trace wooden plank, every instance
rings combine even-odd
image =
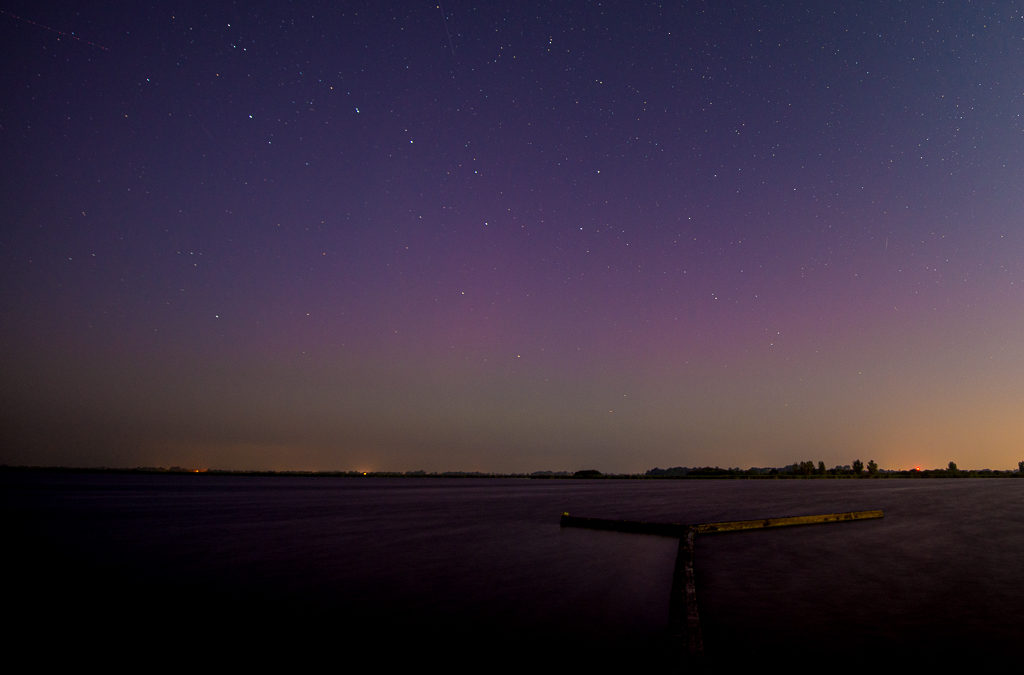
[[[882,510],[867,510],[861,511],[814,515],[773,518],[754,520],[715,522],[700,524],[693,526],[699,534],[704,534],[792,526],[851,521],[869,519],[881,518],[885,515]]]
[[[691,525],[676,523],[662,523],[572,516],[568,513],[562,513],[560,525],[564,527],[578,527],[601,530],[678,537],[683,537],[688,527],[693,527],[697,534],[704,534],[757,529],[851,521],[884,517],[882,510],[861,511],[814,515],[783,517],[752,520],[715,522]]]
[[[703,655],[703,643],[695,587],[694,558],[694,548],[695,528],[688,527],[679,539],[679,545],[675,564],[670,601],[670,610],[669,625],[671,641],[679,651],[676,656],[683,663],[693,663]]]
[[[630,533],[649,534],[662,536],[679,537],[684,535],[687,527],[686,525],[671,523],[656,523],[650,522],[595,518],[572,516],[567,512],[562,514],[560,523],[562,527],[578,527],[592,529]]]

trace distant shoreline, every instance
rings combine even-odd
[[[625,480],[831,480],[925,479],[942,478],[1009,478],[1024,477],[1020,470],[952,470],[948,469],[910,470],[880,470],[874,473],[843,473],[805,474],[786,471],[788,467],[777,469],[755,469],[747,470],[704,467],[689,469],[678,467],[674,470],[653,469],[644,474],[626,474],[604,473],[595,470],[519,473],[466,472],[462,471],[430,472],[422,471],[339,471],[197,469],[179,467],[87,467],[0,465],[0,473],[22,473],[35,472],[85,474],[189,475],[252,477],[434,478],[520,479]]]

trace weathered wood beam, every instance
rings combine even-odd
[[[705,534],[792,526],[843,522],[867,519],[881,518],[885,515],[882,510],[860,511],[826,514],[770,518],[753,520],[727,521],[689,525],[678,523],[664,523],[583,517],[562,513],[560,524],[564,527],[578,527],[601,530],[675,537],[683,537],[689,527],[693,527],[697,534]]]
[[[703,534],[793,526],[841,522],[868,519],[882,518],[884,515],[883,510],[872,510],[814,515],[773,518],[754,520],[716,522],[693,525],[698,534]]]
[[[572,516],[566,512],[562,514],[560,523],[562,527],[574,527],[630,533],[649,534],[662,536],[679,537],[684,536],[687,525],[672,523],[657,523],[649,522]]]
[[[694,528],[686,528],[685,533],[679,539],[679,545],[674,570],[670,602],[669,630],[672,642],[680,652],[678,656],[685,662],[690,662],[703,656],[703,643],[696,595],[694,565],[694,540],[696,532]]]

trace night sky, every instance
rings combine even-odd
[[[1015,2],[446,2],[4,2],[0,12],[0,136],[4,161],[0,167],[0,462],[6,464],[250,469],[642,472],[656,466],[779,466],[808,459],[831,466],[874,458],[882,468],[1015,468],[1024,453],[1024,6]]]

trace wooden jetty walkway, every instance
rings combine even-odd
[[[563,513],[560,521],[561,527],[576,527],[619,532],[673,537],[679,540],[670,598],[669,627],[670,639],[684,662],[691,663],[703,661],[703,642],[696,597],[694,566],[694,541],[697,534],[713,534],[771,528],[846,522],[884,517],[882,509],[849,512],[695,524],[663,523],[581,517]]]

